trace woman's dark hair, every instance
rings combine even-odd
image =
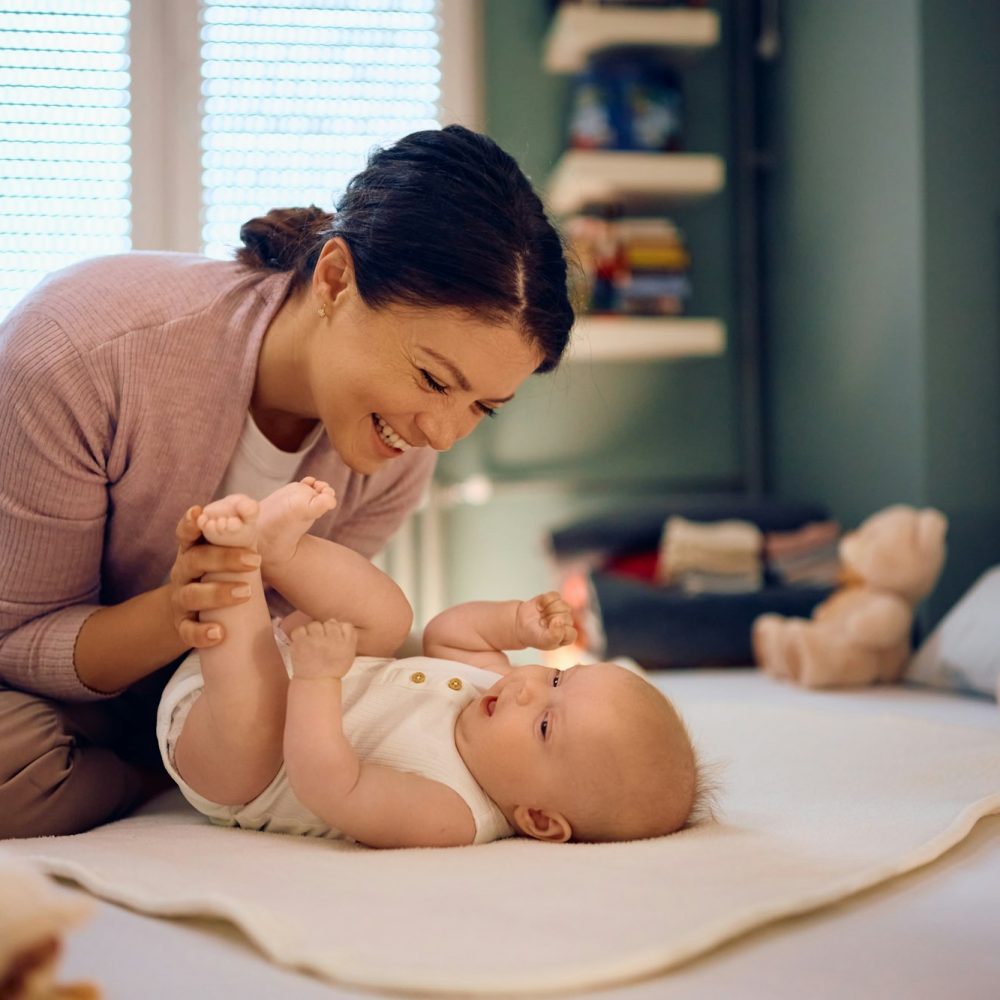
[[[574,317],[567,290],[567,267],[560,237],[546,216],[542,203],[514,159],[488,137],[454,124],[443,129],[416,132],[370,155],[367,167],[351,180],[333,215],[316,208],[278,209],[244,224],[239,234],[244,245],[235,254],[241,263],[256,268],[294,271],[293,287],[302,287],[311,277],[322,247],[332,237],[342,237],[353,255],[358,291],[372,309],[397,303],[425,307],[455,307],[492,320],[515,323],[544,356],[537,372],[554,369],[563,354]]]

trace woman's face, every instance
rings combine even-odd
[[[520,385],[541,364],[541,353],[513,327],[484,322],[455,309],[391,306],[373,311],[354,294],[341,297],[330,317],[319,322],[306,340],[305,372],[315,416],[322,420],[333,447],[354,471],[369,475],[415,446],[444,451],[511,400]]]

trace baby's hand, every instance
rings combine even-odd
[[[577,632],[573,625],[571,609],[558,592],[547,592],[527,601],[521,602],[517,610],[516,621],[516,633],[519,644],[541,650],[552,650],[571,643],[576,639]]]
[[[331,619],[323,622],[313,621],[293,629],[289,637],[294,679],[341,678],[348,672],[354,660],[357,642],[355,626]]]

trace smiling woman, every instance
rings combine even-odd
[[[177,254],[139,253],[89,261],[53,275],[22,301],[0,328],[0,533],[7,547],[0,575],[0,720],[0,836],[75,832],[128,811],[157,780],[151,718],[164,679],[155,673],[191,647],[204,648],[222,641],[222,626],[199,616],[244,602],[238,586],[211,574],[244,571],[249,552],[204,544],[184,512],[227,493],[262,495],[307,473],[322,478],[336,489],[338,503],[313,530],[370,558],[414,509],[432,472],[435,452],[445,450],[512,399],[527,375],[557,366],[572,323],[562,245],[529,183],[512,158],[484,136],[453,126],[411,135],[373,154],[330,215],[315,208],[276,210],[242,227],[243,246],[233,263]]]

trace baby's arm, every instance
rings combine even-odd
[[[472,813],[462,798],[448,786],[417,775],[361,761],[342,730],[341,679],[352,665],[357,637],[353,626],[330,620],[297,627],[290,636],[293,676],[289,686],[284,743],[285,764],[292,789],[303,804],[332,827],[371,847],[458,846],[473,843],[476,832]]]
[[[425,655],[460,661],[505,674],[512,666],[503,651],[530,648],[551,651],[576,639],[570,607],[557,592],[547,592],[527,601],[482,601],[460,604],[446,610],[431,620],[424,632],[423,641]]]

